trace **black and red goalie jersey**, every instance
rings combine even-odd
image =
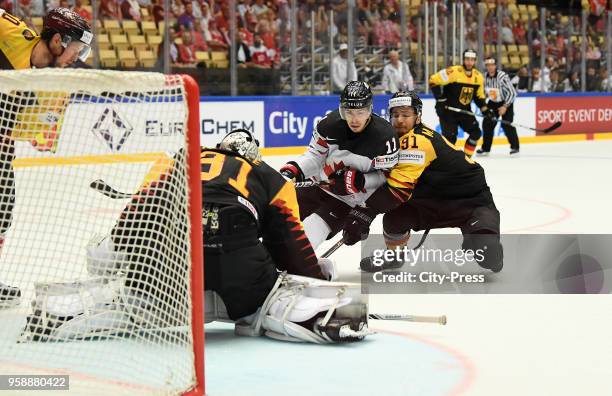
[[[258,223],[259,236],[279,270],[286,270],[290,273],[318,278],[323,278],[316,256],[305,234],[300,218],[295,189],[292,183],[287,182],[278,172],[262,161],[252,162],[232,151],[204,148],[201,153],[201,172],[203,203],[208,204],[234,205],[248,211]]]

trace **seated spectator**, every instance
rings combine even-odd
[[[549,86],[549,81],[544,78],[539,67],[535,67],[532,69],[532,73],[529,86],[529,92],[536,92],[543,93],[548,92]]]
[[[608,76],[608,71],[606,67],[601,67],[599,70],[599,75],[601,82],[600,89],[598,90],[606,92],[612,90],[612,76]]]
[[[398,52],[394,50],[389,52],[389,63],[384,66],[383,73],[383,86],[386,93],[394,93],[403,90],[413,90],[414,87],[413,78],[410,72],[408,65],[400,60]]]
[[[270,30],[270,26],[268,21],[264,19],[265,20],[261,20],[258,26],[258,32],[264,44],[268,49],[272,49],[276,50],[278,46],[277,45],[276,35],[273,34]]]
[[[586,90],[590,92],[593,91],[599,91],[601,87],[601,80],[599,75],[598,75],[596,67],[592,64],[587,67],[586,78]]]
[[[142,16],[140,6],[137,0],[123,0],[120,7],[121,8],[121,12],[123,19],[128,20],[133,20],[139,22],[142,20]]]
[[[205,39],[200,19],[194,19],[194,28],[192,32],[193,42],[195,46],[196,51],[208,51],[208,46]]]
[[[189,1],[184,4],[185,9],[183,13],[178,17],[177,22],[179,25],[185,27],[185,29],[189,30],[193,29],[194,23],[195,18],[193,14],[193,4]]]
[[[154,0],[154,4],[152,10],[153,19],[158,26],[159,22],[164,20],[164,9],[163,0]]]
[[[338,53],[332,60],[331,81],[332,79],[332,89],[334,93],[341,93],[348,82],[357,79],[357,73],[354,61],[349,64],[347,59],[348,53],[348,45],[344,43],[340,45]]]
[[[567,78],[563,81],[564,85],[564,92],[573,92],[571,91],[577,92],[581,91],[581,83],[578,71],[572,71],[569,77]]]
[[[100,0],[99,13],[99,19],[110,19],[121,20],[122,18],[121,11],[117,0]]]
[[[518,71],[516,75],[511,79],[511,82],[517,91],[518,92],[528,92],[529,88],[529,74],[528,70],[526,66],[522,66]]]
[[[601,52],[598,47],[593,45],[594,44],[589,44],[588,51],[587,49],[586,55],[586,59],[588,63],[592,63],[597,65],[598,68],[602,56]]]
[[[200,6],[202,15],[200,19],[201,21],[202,28],[207,28],[209,21],[214,18],[210,10],[210,6],[203,0],[202,0]]]
[[[255,33],[253,46],[249,48],[251,56],[251,61],[253,66],[261,68],[272,68],[272,60],[269,55],[269,51],[264,45],[260,35]]]
[[[505,44],[514,44],[515,42],[514,34],[512,28],[512,26],[510,18],[504,18],[503,27],[502,25],[501,33],[502,43]]]
[[[555,68],[559,68],[555,58],[551,56],[548,56],[545,61],[545,65],[543,69],[542,70],[542,75],[545,80],[550,80],[550,71]]]
[[[242,35],[244,41],[249,47],[253,45],[254,40],[254,36],[248,28],[239,25],[243,23],[239,22],[238,25],[239,27],[238,32],[239,35]]]
[[[268,12],[269,8],[267,6],[264,2],[264,0],[255,0],[255,4],[253,4],[251,8],[254,15],[257,19],[259,19],[261,15],[267,12]]]
[[[237,56],[236,60],[239,67],[247,67],[251,65],[252,58],[249,47],[245,42],[243,34],[238,34],[238,41],[235,47]]]
[[[382,9],[381,16],[373,25],[373,44],[378,46],[397,47],[399,46],[400,42],[399,26],[392,19],[391,21],[389,13],[386,9]]]
[[[182,44],[178,45],[178,59],[176,63],[189,66],[194,65],[197,61],[195,55],[196,50],[195,46],[193,42],[191,31],[184,31],[182,35]]]
[[[565,84],[562,82],[560,78],[559,69],[555,68],[553,68],[550,72],[550,83],[549,92],[564,92],[565,90]]]
[[[204,32],[204,37],[210,49],[214,51],[217,50],[226,50],[229,46],[224,36],[217,27],[215,19],[211,19],[208,24],[208,27],[201,26]]]
[[[83,6],[83,1],[81,0],[75,0],[75,4],[72,10],[86,20],[90,22],[92,21],[92,16],[90,12],[85,8]]]

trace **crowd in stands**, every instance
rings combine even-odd
[[[516,0],[503,0],[485,0],[484,43],[494,49],[499,39],[503,45],[530,45],[529,57],[521,58],[522,65],[510,70],[518,90],[536,92],[564,92],[580,90],[581,62],[584,55],[587,65],[586,82],[587,90],[608,90],[611,84],[605,61],[606,11],[610,10],[610,0],[578,0],[566,2],[570,5],[563,10],[549,9],[546,18],[546,37],[542,37],[539,15],[530,13],[529,19],[517,13]],[[228,52],[231,48],[235,49],[239,67],[276,68],[280,67],[282,50],[288,51],[291,27],[289,0],[236,0],[237,31],[236,45],[232,46],[229,29],[229,0],[171,0],[170,16],[171,56],[174,65],[194,66],[199,63],[197,52]],[[407,76],[391,52],[401,46],[400,0],[357,0],[353,19],[356,49],[371,46],[382,48],[381,62],[394,64],[395,69],[387,72],[403,75],[403,84],[413,84],[414,58]],[[315,45],[326,45],[332,40],[335,49],[348,42],[348,2],[344,0],[306,0],[297,2],[297,37],[300,44],[310,42],[312,27],[311,17],[314,11]],[[163,0],[99,0],[98,19],[131,20],[138,22],[151,20],[158,24],[163,23],[164,15]],[[0,7],[11,11],[17,1],[18,15],[26,19],[44,15],[47,10],[60,6],[71,8],[88,20],[93,19],[89,0],[0,0]],[[477,49],[479,1],[463,0],[465,20],[465,47]],[[409,42],[416,42],[418,33],[417,24],[424,16],[424,1],[412,1],[407,14],[406,34]],[[580,11],[583,7],[589,14],[586,27],[588,43],[586,53],[582,54],[579,36],[582,26]],[[453,1],[441,0],[437,4],[439,18],[449,17]],[[545,50],[546,66],[540,71],[540,52]],[[438,26],[440,45],[445,32],[441,22]],[[498,31],[498,12],[502,12],[502,28]],[[330,24],[330,10],[334,11],[334,21]],[[381,68],[378,78],[382,84],[384,79]],[[432,31],[423,33],[433,38]],[[386,88],[390,86],[387,76]]]

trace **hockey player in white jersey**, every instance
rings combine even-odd
[[[289,162],[281,168],[281,173],[288,179],[299,182],[311,179],[320,182],[319,186],[297,189],[300,216],[304,221],[304,230],[314,250],[325,240],[333,236],[342,229],[359,229],[364,226],[359,213],[351,208],[363,205],[366,199],[380,186],[385,183],[384,171],[392,168],[397,163],[398,147],[398,140],[393,128],[386,120],[372,112],[373,95],[367,83],[360,81],[350,81],[341,93],[339,109],[330,113],[317,124],[307,151],[297,159]],[[345,233],[345,237],[359,235],[359,232]],[[350,240],[346,244],[355,244],[357,240]]]

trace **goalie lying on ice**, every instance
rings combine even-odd
[[[335,276],[334,264],[328,259],[318,260],[304,233],[299,217],[295,187],[261,160],[256,139],[247,130],[236,130],[227,135],[215,149],[203,149],[200,158],[202,170],[206,308],[206,321],[219,320],[236,322],[236,334],[255,336],[263,334],[281,340],[327,343],[359,341],[367,335],[367,303],[357,284],[330,282]],[[25,332],[28,339],[77,339],[106,334],[130,334],[150,329],[161,329],[187,325],[189,316],[189,277],[187,252],[186,211],[176,210],[185,195],[180,172],[168,171],[133,197],[108,236],[92,240],[88,248],[88,271],[97,280],[61,285],[40,285]],[[178,156],[185,155],[179,152],[174,164],[183,163]]]

